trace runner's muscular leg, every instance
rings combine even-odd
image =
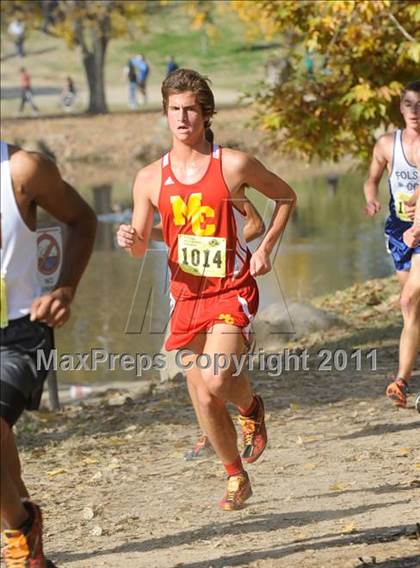
[[[414,254],[412,257],[411,269],[408,273],[406,281],[403,286],[401,294],[401,309],[404,320],[404,324],[400,340],[399,365],[398,376],[406,380],[410,378],[420,347],[420,254]]]
[[[5,446],[5,453],[7,456],[7,463],[11,478],[17,482],[15,484],[21,499],[29,499],[29,494],[22,478],[20,461],[16,444],[16,441],[14,433],[12,429],[10,429],[10,435],[6,437]],[[3,521],[1,521],[1,530],[5,529]]]
[[[199,404],[205,430],[216,453],[224,464],[233,463],[239,456],[236,431],[231,418],[225,406],[225,401],[230,401],[237,405],[247,408],[251,405],[253,398],[251,386],[246,376],[242,373],[236,377],[232,376],[235,370],[231,361],[232,353],[238,357],[246,350],[240,329],[230,325],[221,324],[215,326],[207,335],[206,342],[202,352],[210,358],[210,367],[206,369],[201,369],[201,380],[196,383]],[[228,368],[218,370],[214,368],[215,357],[219,354],[227,355],[227,360],[230,364]]]
[[[208,437],[213,448],[222,463],[231,463],[240,456],[237,446],[237,435],[234,425],[223,400],[211,394],[202,378],[200,369],[193,368],[187,371],[187,376],[189,381],[194,384],[197,399],[198,414],[200,417],[200,423],[203,430]],[[189,356],[189,361],[193,361],[196,356]]]
[[[246,351],[245,343],[240,328],[226,324],[218,324],[213,326],[212,330],[208,333],[205,346],[204,351],[210,358],[213,364],[218,355],[226,354],[230,363],[229,368],[216,370],[213,365],[208,369],[202,371],[203,378],[212,393],[222,399],[233,403],[237,406],[243,408],[247,408],[252,404],[253,394],[251,385],[247,376],[242,372],[236,376],[233,376],[236,370],[232,360],[233,355],[235,355],[237,362]]]
[[[224,464],[233,462],[238,458],[239,454],[237,446],[237,436],[235,428],[231,418],[226,408],[224,400],[212,394],[209,390],[202,376],[202,369],[197,368],[194,364],[190,369],[186,371],[187,379],[193,386],[195,390],[198,412],[203,430],[209,438],[214,450],[219,458]],[[183,364],[194,363],[198,355],[202,353],[206,353],[205,347],[199,338],[206,337],[203,335],[196,338],[187,348],[195,353],[192,355],[185,355],[183,358]]]
[[[396,274],[398,280],[400,285],[400,289],[402,290],[404,286],[408,279],[409,275],[409,271],[397,271]]]
[[[2,525],[11,528],[17,528],[21,526],[28,517],[28,513],[22,503],[19,491],[19,484],[17,479],[15,479],[16,471],[14,470],[13,455],[9,456],[8,451],[14,442],[10,440],[11,432],[11,428],[3,418],[0,418],[1,454],[0,464],[1,472],[1,515]],[[12,464],[8,461],[10,456],[12,458]]]
[[[195,366],[186,372],[187,386],[189,394],[202,435],[206,433],[200,411],[196,382],[201,379],[201,373],[199,369]]]
[[[28,491],[22,478],[21,464],[16,443],[16,438],[12,428],[10,434],[7,441],[7,450],[9,470],[18,490],[21,499],[28,499],[29,495]]]
[[[197,384],[199,384],[201,377],[201,371],[195,365],[186,371],[187,386],[191,401],[196,415],[197,421],[201,430],[202,434],[205,434],[205,429],[200,412],[200,406],[198,401]],[[205,343],[205,334],[199,334],[190,345],[185,348],[192,351],[201,352]],[[184,358],[189,361],[194,362],[195,358],[194,356],[192,359]]]

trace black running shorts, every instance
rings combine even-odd
[[[38,410],[40,403],[45,379],[48,373],[41,358],[40,363],[41,368],[37,369],[37,352],[43,352],[46,361],[53,347],[53,330],[41,322],[31,322],[29,316],[10,321],[8,326],[0,331],[1,340],[0,345],[1,366],[0,385],[0,415],[12,428],[24,409],[31,410]]]

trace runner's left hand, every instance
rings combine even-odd
[[[46,294],[34,299],[31,306],[30,319],[32,321],[41,321],[51,327],[60,327],[70,318],[70,311],[71,295],[65,290],[59,288],[50,293]]]
[[[272,267],[270,257],[268,253],[261,250],[256,250],[253,254],[250,261],[250,269],[251,275],[255,277],[263,275],[271,271]]]
[[[411,227],[403,233],[403,238],[404,242],[408,247],[413,248],[414,248],[420,245],[420,228]]]

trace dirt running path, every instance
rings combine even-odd
[[[420,465],[419,444],[420,415],[413,410],[396,411],[384,397],[385,375],[397,353],[388,347],[378,351],[378,372],[291,373],[279,378],[255,376],[256,387],[267,400],[270,444],[260,462],[249,467],[255,495],[243,511],[231,513],[219,511],[216,505],[224,489],[223,474],[214,458],[189,464],[183,460],[183,452],[189,448],[196,432],[184,385],[157,388],[153,394],[115,407],[104,401],[99,405],[72,405],[60,416],[43,413],[25,420],[20,432],[27,481],[44,508],[47,552],[60,566],[91,568],[246,567],[352,568],[357,566],[420,567],[420,535],[415,533],[419,520]],[[420,392],[420,376],[413,381]]]

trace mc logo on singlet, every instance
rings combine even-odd
[[[215,234],[216,228],[215,223],[209,223],[207,219],[214,219],[215,213],[214,209],[208,206],[202,205],[202,193],[193,193],[188,198],[187,204],[180,196],[171,196],[170,200],[172,207],[174,222],[176,226],[181,226],[186,224],[190,219],[193,233],[198,236],[211,236]]]

